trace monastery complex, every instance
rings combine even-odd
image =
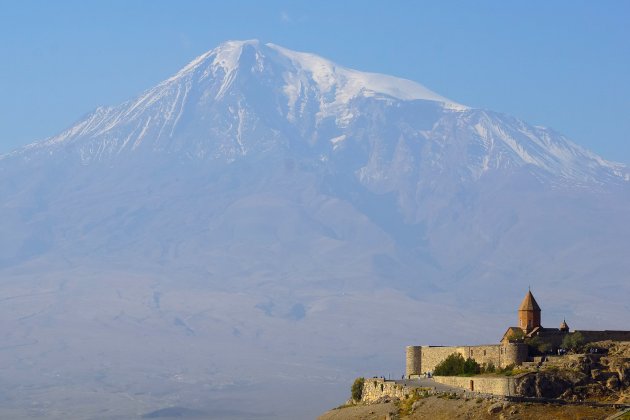
[[[597,331],[578,330],[571,332],[567,324],[564,320],[559,328],[546,328],[541,326],[541,309],[531,292],[528,290],[518,310],[518,326],[508,328],[504,334],[499,344],[472,346],[406,346],[406,378],[411,379],[434,370],[435,366],[454,353],[459,353],[465,358],[471,358],[481,365],[492,365],[501,368],[511,365],[519,365],[533,360],[534,354],[527,342],[535,339],[538,344],[546,343],[550,351],[556,352],[566,336],[579,333],[584,343],[607,340],[622,341],[630,341],[630,331],[613,331],[609,330]]]

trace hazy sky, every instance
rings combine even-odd
[[[255,38],[297,50],[313,52],[355,69],[386,73],[415,80],[433,90],[460,103],[508,113],[535,124],[550,126],[607,158],[630,164],[630,1],[560,1],[494,2],[402,1],[162,1],[158,0],[56,1],[0,0],[0,153],[57,133],[99,105],[114,105],[136,95],[174,73],[193,58],[226,40]]]

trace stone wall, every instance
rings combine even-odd
[[[574,334],[578,331],[583,337],[585,343],[592,342],[609,340],[618,341],[630,341],[630,331],[600,330],[601,331],[578,330],[571,332],[564,332],[554,329],[544,329],[536,336],[544,342],[549,343],[554,351],[559,347],[561,347],[563,341],[566,336]]]
[[[488,345],[486,346],[468,346],[464,347],[465,355],[464,353],[464,358],[471,358],[480,364],[486,364],[492,363],[496,367],[502,367],[506,365],[505,360],[506,356],[504,346],[500,345]]]
[[[375,402],[384,397],[396,397],[401,399],[405,399],[409,396],[413,394],[414,390],[419,387],[415,387],[399,384],[392,381],[385,380],[382,378],[365,378],[363,388],[361,401],[369,403]]]
[[[561,344],[564,339],[569,333],[554,329],[545,329],[540,332],[537,336],[543,341],[550,344],[554,350],[561,346]]]
[[[407,368],[406,373],[407,377],[412,377],[415,375],[434,371],[436,365],[444,360],[450,355],[454,353],[461,354],[465,359],[470,358],[474,359],[478,363],[487,365],[491,363],[496,367],[504,367],[511,364],[519,365],[523,362],[527,360],[528,355],[527,346],[520,343],[511,343],[502,345],[460,346],[453,347],[441,346],[411,346],[407,347]],[[419,366],[417,360],[420,356],[420,361]]]
[[[465,351],[464,347],[422,346],[421,372],[424,373],[429,372],[433,372],[436,365],[446,359],[450,355],[454,353],[458,353],[465,357]]]
[[[421,362],[422,350],[422,346],[406,346],[406,374],[407,378],[409,378],[420,375],[422,372]]]
[[[465,377],[456,377],[434,376],[434,380],[439,383],[450,386],[460,388],[469,392],[473,392],[483,394],[490,394],[502,396],[515,396],[515,377],[485,377],[481,376]],[[423,388],[418,386],[398,384],[393,381],[380,378],[365,378],[362,393],[361,401],[368,403],[373,403],[386,398],[394,398],[405,399],[412,395],[419,390],[423,390],[431,394],[437,393],[432,388]]]
[[[434,376],[434,380],[439,383],[450,386],[462,388],[468,391],[505,396],[512,396],[516,395],[515,390],[515,380],[511,377],[482,377],[478,376],[468,377],[442,376]]]
[[[453,353],[460,354],[466,359],[471,358],[481,365],[491,363],[496,367],[503,368],[511,364],[519,365],[528,360],[528,346],[523,343],[511,343],[475,346],[407,346],[406,351],[406,378],[412,378],[427,372],[433,372],[436,365],[444,360]],[[538,336],[542,341],[550,343],[555,348],[559,346],[566,335],[578,332],[584,337],[585,342],[590,342],[607,340],[622,341],[630,341],[630,331],[616,331],[612,330],[596,331],[581,330],[570,333],[566,333],[552,329],[543,329]]]
[[[527,344],[521,343],[510,343],[502,346],[502,357],[501,364],[496,366],[504,367],[512,364],[516,365],[520,365],[524,362],[529,360],[529,349]]]
[[[619,341],[630,341],[630,331],[622,331],[608,330],[598,331],[578,330],[573,331],[578,332],[584,337],[585,342],[591,342],[608,340]]]

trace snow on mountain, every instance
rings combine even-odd
[[[384,95],[403,100],[426,100],[440,102],[450,109],[464,110],[468,108],[456,103],[433,92],[418,83],[403,79],[381,74],[361,72],[345,68],[313,54],[297,52],[272,44],[267,44],[267,47],[271,48],[290,60],[294,68],[283,74],[285,83],[284,90],[289,98],[289,103],[294,105],[303,87],[314,81],[324,99],[329,94],[334,94],[334,100],[327,103],[323,101],[322,107],[337,109],[349,103],[351,99],[361,96],[369,97],[373,96]]]
[[[630,261],[630,179],[627,167],[607,161],[555,132],[499,113],[462,106],[411,81],[347,69],[322,58],[255,41],[226,42],[192,61],[175,75],[124,104],[99,108],[60,134],[0,157],[0,293],[3,297],[3,357],[7,370],[0,381],[0,392],[8,403],[0,406],[0,417],[15,418],[15,412],[65,413],[69,406],[88,417],[128,418],[167,406],[202,408],[230,416],[233,396],[249,412],[232,414],[230,418],[310,418],[334,402],[355,376],[400,372],[405,345],[416,343],[459,344],[472,340],[495,342],[514,319],[516,306],[528,284],[536,288],[546,327],[567,318],[568,323],[582,329],[622,328],[627,325]],[[326,400],[307,397],[333,388]],[[366,372],[365,359],[375,370]]]
[[[589,182],[605,182],[617,180],[630,180],[630,172],[626,166],[620,163],[609,162],[594,153],[575,144],[564,136],[547,128],[532,126],[516,118],[489,112],[477,111],[468,116],[462,117],[462,124],[467,132],[478,139],[486,152],[483,157],[482,173],[493,167],[500,167],[503,155],[497,153],[497,149],[507,149],[517,165],[531,165],[559,177],[574,181]]]
[[[630,174],[625,166],[610,162],[572,143],[563,136],[545,128],[533,127],[517,119],[460,105],[431,91],[418,83],[390,76],[347,69],[317,55],[292,51],[273,44],[263,44],[254,40],[227,42],[195,59],[176,74],[135,98],[115,107],[101,107],[65,131],[44,141],[30,145],[9,155],[37,152],[54,153],[62,148],[75,150],[84,162],[106,159],[115,155],[143,150],[182,154],[191,158],[216,159],[230,162],[251,153],[295,147],[300,141],[322,160],[329,160],[343,149],[341,143],[368,142],[360,127],[368,120],[401,107],[407,109],[403,125],[414,126],[414,119],[424,120],[423,126],[411,131],[399,123],[391,128],[401,135],[412,138],[420,136],[435,144],[437,150],[456,133],[460,148],[467,147],[458,158],[466,161],[439,161],[440,167],[468,165],[473,178],[500,167],[530,165],[554,176],[584,182],[605,182],[600,179],[630,180]],[[438,156],[421,156],[433,162]],[[359,171],[365,175],[368,165]]]

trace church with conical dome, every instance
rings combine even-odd
[[[529,289],[518,308],[518,327],[509,327],[503,336],[501,343],[507,342],[536,337],[542,338],[546,338],[549,343],[548,348],[551,348],[560,346],[565,334],[569,333],[569,329],[565,319],[558,329],[552,328],[543,328],[541,324],[541,309],[535,298]]]
[[[533,296],[530,289],[526,295],[518,309],[519,327],[525,332],[530,332],[536,328],[541,327],[541,311],[540,307]]]

